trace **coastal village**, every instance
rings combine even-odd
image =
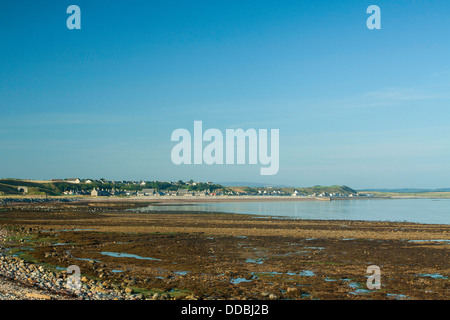
[[[238,187],[227,187],[211,182],[179,181],[148,181],[140,180],[136,181],[120,180],[92,179],[67,178],[63,179],[37,180],[4,179],[0,181],[0,195],[4,195],[13,193],[25,195],[54,195],[77,196],[106,197],[147,197],[174,196],[178,197],[197,196],[211,197],[218,196],[266,196],[330,198],[372,197],[374,194],[366,193],[360,193],[347,186],[333,186],[329,187],[317,186],[305,188],[279,187],[266,186],[262,187],[250,187],[246,186]]]

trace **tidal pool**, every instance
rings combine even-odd
[[[248,280],[244,278],[234,278],[229,281],[233,284],[237,284],[245,282],[250,282],[253,280]]]
[[[133,258],[137,259],[146,260],[160,261],[160,259],[153,258],[149,257],[144,257],[137,255],[124,253],[110,252],[101,252],[102,255],[121,258]]]

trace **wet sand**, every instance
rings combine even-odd
[[[171,299],[437,299],[449,299],[450,282],[450,226],[381,222],[277,219],[247,215],[169,212],[134,213],[126,210],[145,205],[144,201],[110,202],[96,200],[87,202],[28,204],[12,204],[0,208],[0,226],[19,232],[26,232],[18,244],[10,239],[9,248],[22,258],[50,266],[63,268],[76,263],[83,274],[116,285],[120,290],[130,287],[147,297],[157,293]],[[381,290],[369,290],[366,286],[369,265],[378,265],[381,270]]]

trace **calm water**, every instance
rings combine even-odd
[[[149,206],[147,210],[192,211],[219,212],[261,215],[276,217],[276,216],[303,219],[348,220],[388,221],[425,223],[430,224],[450,224],[450,199],[370,199],[366,200],[315,201],[290,201],[234,202],[212,203],[201,203],[181,205],[169,205]]]

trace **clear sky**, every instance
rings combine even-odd
[[[23,1],[1,0],[0,8],[0,177],[44,179],[70,177],[116,179],[230,181],[259,182],[299,186],[343,184],[356,188],[450,187],[450,1],[359,0],[349,1],[274,1],[205,1],[84,1]],[[193,120],[202,120],[204,128],[280,129],[280,167],[277,176],[259,176],[260,165],[174,165],[169,155],[175,143],[170,141],[171,132],[179,127],[193,130]],[[81,7],[81,30],[68,30],[66,8],[72,3]],[[368,30],[366,8],[373,3],[381,8],[381,30]]]

